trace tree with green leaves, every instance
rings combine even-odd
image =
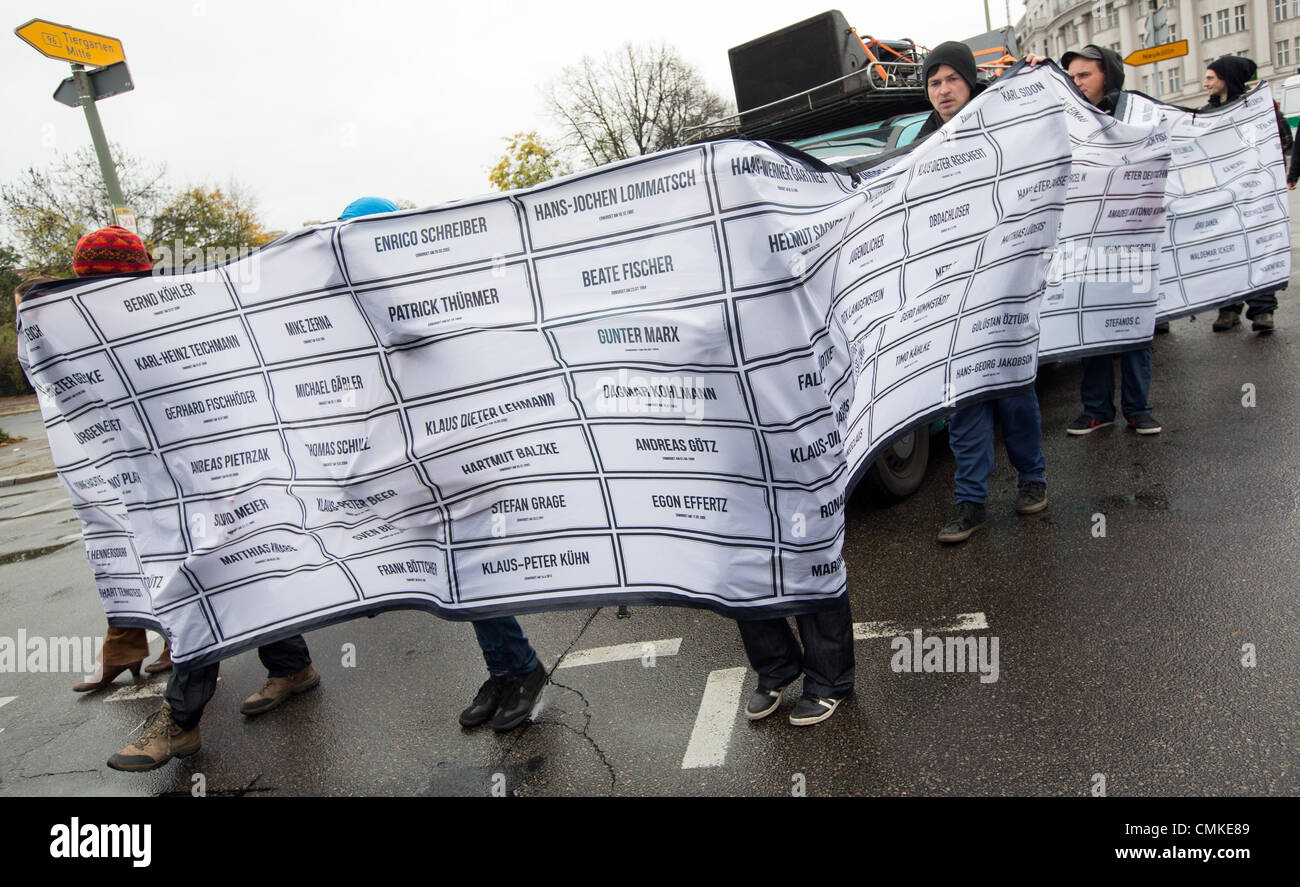
[[[576,67],[566,67],[558,79],[549,84],[546,96],[550,112],[562,128],[567,145],[595,166],[687,144],[690,128],[724,116],[731,111],[728,102],[708,88],[698,70],[680,57],[676,49],[664,44],[638,46],[630,43],[599,61],[585,56]]]
[[[506,152],[495,167],[489,172],[489,181],[497,190],[505,191],[529,187],[570,172],[567,165],[559,156],[558,150],[540,137],[535,130],[526,133],[520,132],[509,138]]]

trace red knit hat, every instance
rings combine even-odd
[[[153,263],[140,238],[135,234],[120,226],[110,226],[84,235],[76,245],[73,261],[73,273],[78,277],[120,274],[151,270]]]

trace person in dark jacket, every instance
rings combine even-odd
[[[995,420],[1001,423],[1007,456],[1018,472],[1019,491],[1015,509],[1022,515],[1038,513],[1047,507],[1045,464],[1041,438],[1041,415],[1035,389],[1031,386],[1026,391],[981,402],[955,410],[949,417],[949,441],[955,460],[955,509],[952,519],[938,532],[939,542],[960,543],[985,526],[988,479],[995,465]],[[952,119],[973,98],[983,90],[972,50],[963,43],[947,42],[936,46],[925,58],[922,71],[928,97],[934,109],[918,135],[924,139]]]
[[[1255,78],[1257,67],[1254,61],[1246,57],[1225,55],[1209,63],[1203,84],[1209,94],[1209,100],[1199,111],[1211,110],[1232,102],[1241,97],[1246,91],[1246,83]],[[1247,318],[1251,320],[1253,331],[1266,335],[1274,330],[1273,314],[1277,307],[1276,290],[1257,294],[1240,303],[1222,307],[1212,325],[1214,332],[1224,332],[1240,325],[1240,319],[1243,308],[1248,305]],[[1289,138],[1289,128],[1281,118],[1279,124],[1279,136],[1285,126]]]
[[[1086,100],[1105,113],[1113,115],[1124,81],[1123,61],[1116,52],[1090,43],[1079,50],[1065,53],[1060,63]],[[1067,426],[1067,434],[1086,435],[1099,428],[1113,424],[1115,417],[1114,394],[1114,355],[1083,357],[1083,377],[1081,385],[1082,414]],[[1121,367],[1121,407],[1129,428],[1139,434],[1152,435],[1162,431],[1162,426],[1153,416],[1148,400],[1151,381],[1152,347],[1148,345],[1118,354]],[[1030,55],[1025,60],[1031,65],[1041,63],[1044,58]]]

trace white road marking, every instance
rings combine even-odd
[[[561,669],[617,661],[639,659],[646,655],[661,656],[677,655],[683,638],[671,638],[638,643],[629,643],[586,649],[566,655],[556,667]]]
[[[18,698],[17,696],[8,696],[4,697],[0,697],[0,708]],[[0,733],[4,733],[4,728],[0,727]]]
[[[737,667],[710,672],[695,724],[681,765],[682,769],[722,766],[730,743],[747,668]]]
[[[123,685],[120,689],[111,690],[103,697],[107,701],[128,701],[149,698],[161,697],[165,692],[167,680],[155,680],[147,683]]]
[[[853,623],[854,640],[886,638],[911,634],[917,628],[922,628],[927,634],[931,634],[989,629],[986,615],[982,612],[959,614],[949,621],[927,626],[885,620],[881,621]]]

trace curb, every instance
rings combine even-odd
[[[0,488],[31,482],[43,480],[56,476],[58,472],[54,469],[49,470],[19,475],[13,475],[4,477],[0,477]]]

